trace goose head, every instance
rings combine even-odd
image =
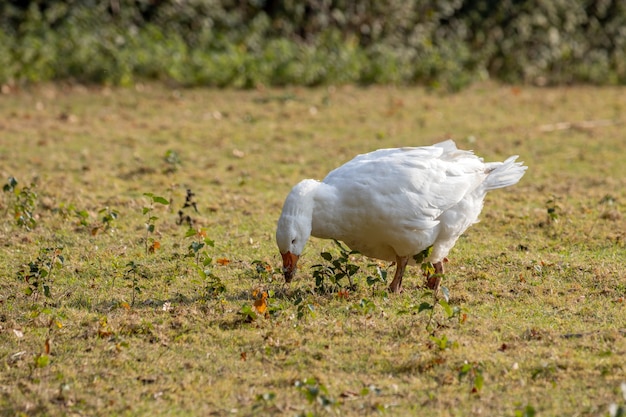
[[[288,195],[283,206],[282,212],[277,224],[276,237],[276,241],[283,260],[283,271],[286,282],[290,282],[294,277],[297,267],[297,263],[306,243],[311,235],[315,190],[319,184],[316,180],[304,180],[295,186]]]

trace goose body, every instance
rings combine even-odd
[[[328,174],[321,182],[308,179],[297,184],[287,196],[277,225],[276,240],[283,259],[285,278],[290,282],[295,272],[298,258],[310,236],[343,241],[346,245],[368,257],[397,262],[397,268],[390,289],[399,292],[405,267],[415,263],[414,256],[433,246],[427,261],[432,262],[439,277],[443,271],[443,261],[461,234],[478,219],[486,193],[490,190],[509,186],[518,182],[527,168],[513,156],[502,162],[486,163],[470,151],[459,150],[451,139],[431,146],[383,149],[358,156]],[[429,286],[437,287],[438,279]]]

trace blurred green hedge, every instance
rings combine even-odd
[[[18,83],[57,80],[126,85],[145,79],[163,80],[183,85],[227,86],[248,88],[260,85],[308,85],[355,83],[423,84],[457,90],[476,80],[490,78],[517,83],[556,84],[571,83],[626,84],[626,2],[619,0],[441,0],[353,0],[64,0],[6,0],[0,3],[0,83]]]

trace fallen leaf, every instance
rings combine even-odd
[[[462,314],[460,318],[460,323],[462,324],[466,322],[467,320],[467,315],[466,313],[462,313]]]
[[[229,264],[230,262],[230,260],[226,258],[219,258],[215,261],[220,265],[225,266]]]
[[[244,350],[244,352],[241,352],[240,357],[242,361],[246,361],[247,359],[247,354]]]
[[[149,248],[149,252],[151,253],[155,253],[156,250],[160,249],[161,246],[159,241],[153,241],[152,245]]]
[[[342,398],[354,398],[359,396],[359,394],[355,392],[351,391],[345,391],[340,394],[341,399]]]
[[[101,338],[107,338],[111,336],[112,334],[112,332],[106,328],[104,329],[102,329],[102,328],[98,330],[98,336]]]
[[[256,309],[260,314],[264,314],[267,310],[268,306],[267,305],[267,300],[268,296],[266,292],[263,292],[260,297],[255,300],[254,305]]]
[[[49,355],[51,350],[50,338],[47,338],[44,345],[44,350],[46,355]]]

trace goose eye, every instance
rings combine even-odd
[[[294,238],[291,242],[291,244],[295,244],[296,243],[296,239]]]

